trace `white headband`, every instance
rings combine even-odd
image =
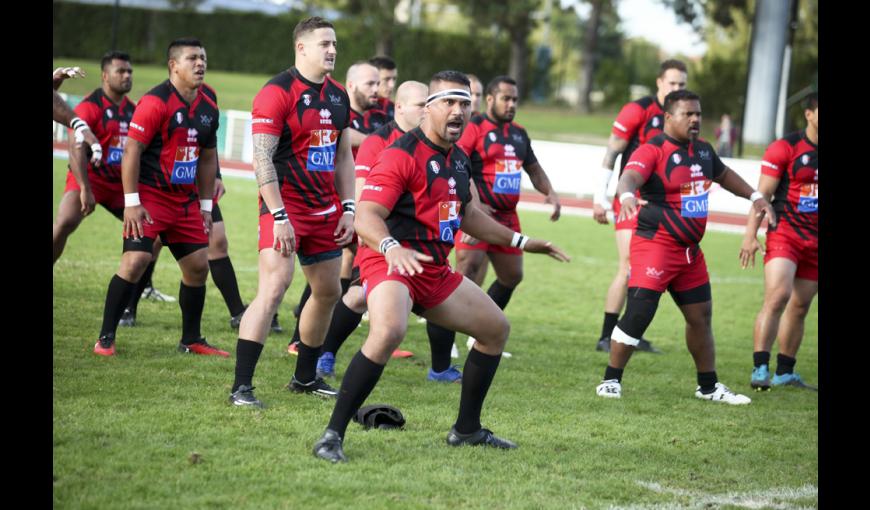
[[[463,89],[447,89],[432,94],[427,97],[426,106],[427,106],[440,99],[460,99],[471,100],[470,92]]]

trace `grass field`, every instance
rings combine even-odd
[[[616,111],[603,111],[583,116],[572,109],[522,104],[517,113],[516,121],[525,127],[534,139],[601,145],[606,145]],[[218,71],[208,71],[206,81],[217,91],[220,108],[250,111],[253,98],[260,89],[272,76],[268,75],[241,74]],[[65,81],[60,91],[84,97],[100,85],[99,62],[70,59],[56,59],[53,66],[80,66],[87,74],[86,78]],[[153,87],[168,77],[166,68],[162,66],[142,65],[135,64],[134,69],[134,86],[129,96],[136,100]],[[710,140],[717,123],[716,119],[707,119],[702,126],[702,137]],[[743,157],[761,157],[765,147],[746,145]],[[426,82],[427,77],[408,77],[400,75],[400,80],[415,79]]]
[[[228,313],[215,286],[209,281],[202,329],[210,342],[233,353],[232,359],[186,356],[174,351],[181,333],[178,303],[141,302],[136,328],[119,330],[117,357],[108,359],[91,354],[99,330],[107,283],[117,269],[121,247],[118,221],[100,208],[71,237],[63,257],[54,265],[53,492],[55,508],[400,508],[813,508],[818,506],[818,394],[791,388],[750,394],[752,324],[762,298],[762,270],[740,270],[737,258],[739,236],[709,232],[702,243],[712,278],[718,373],[722,382],[754,399],[750,406],[734,407],[694,399],[694,366],[684,344],[684,324],[676,307],[666,295],[646,336],[664,351],[663,355],[636,354],[624,376],[624,396],[619,402],[594,396],[608,357],[593,349],[600,331],[604,293],[615,269],[612,227],[605,228],[584,217],[566,216],[553,225],[544,213],[521,212],[524,230],[555,241],[574,257],[567,265],[539,256],[526,256],[526,276],[506,312],[513,326],[508,347],[514,358],[503,360],[484,407],[483,424],[521,445],[513,452],[447,447],[443,440],[456,416],[460,387],[425,381],[430,356],[424,326],[411,319],[404,347],[417,354],[413,359],[391,361],[368,403],[385,402],[401,408],[408,422],[404,431],[364,431],[352,423],[344,445],[351,462],[334,466],[314,458],[309,451],[328,421],[333,403],[285,391],[296,362],[285,350],[288,334],[272,335],[263,352],[254,383],[268,410],[232,409],[226,401],[233,380],[236,334],[228,326]],[[252,180],[226,177],[228,192],[221,204],[242,296],[248,302],[256,292],[256,186]],[[818,382],[818,306],[812,305],[797,368],[808,382]],[[177,296],[180,271],[166,250],[153,277],[158,288]],[[282,326],[291,332],[294,322],[290,311],[305,284],[299,272],[280,310]],[[338,355],[339,377],[366,334],[365,322]],[[54,198],[57,203],[63,190],[65,161],[54,160]],[[465,358],[465,337],[459,334],[461,360]]]

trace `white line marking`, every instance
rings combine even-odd
[[[637,484],[647,489],[660,494],[668,494],[692,500],[690,504],[669,503],[627,507],[634,509],[662,509],[666,508],[681,509],[701,509],[719,506],[736,506],[741,508],[758,509],[762,508],[807,510],[816,507],[812,506],[797,506],[792,502],[803,499],[815,499],[817,504],[818,491],[817,487],[808,484],[798,488],[781,487],[758,491],[736,492],[730,492],[723,494],[712,494],[675,488],[666,487],[654,482],[636,481]]]

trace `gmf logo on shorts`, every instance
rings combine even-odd
[[[306,167],[308,171],[324,171],[331,172],[335,170],[335,158],[338,134],[336,130],[323,129],[319,130],[311,130]]]

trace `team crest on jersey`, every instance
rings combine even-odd
[[[801,184],[798,208],[798,212],[803,213],[818,213],[818,183]]]
[[[708,214],[708,199],[709,191],[712,181],[707,179],[703,179],[681,184],[680,188],[681,198],[681,216],[688,218],[706,218]]]
[[[440,165],[434,160],[430,162],[430,167],[432,171],[436,174],[438,174],[440,170]]]
[[[654,128],[658,128],[660,124],[660,120],[658,116],[654,116],[652,120],[652,125]]]
[[[199,147],[195,146],[176,147],[175,160],[173,166],[170,182],[174,184],[193,184],[195,181],[199,152]]]
[[[308,171],[321,171],[332,172],[335,168],[335,158],[338,135],[338,131],[334,130],[322,129],[324,130],[312,130],[309,143],[307,162],[306,166]]]
[[[180,111],[176,113],[176,120],[178,124],[181,124],[183,121],[183,115]]]
[[[107,109],[106,111],[106,115],[110,120],[113,116],[113,114],[111,109]]]
[[[311,103],[311,96],[308,94],[303,94],[303,100],[306,106],[309,106]]]
[[[460,201],[447,201],[439,203],[439,237],[441,241],[452,244],[454,243],[454,234],[459,229],[461,221],[459,213],[461,205]]]
[[[489,139],[493,142],[495,142],[497,138],[495,134],[496,133],[490,132],[488,136],[489,136]]]
[[[801,158],[801,161],[803,165],[807,165],[809,163],[810,159],[809,155],[808,154],[804,154]]]
[[[679,156],[681,155],[675,153],[673,156],[673,160],[675,164],[680,164],[682,160],[683,159]]]
[[[495,160],[495,175],[493,185],[493,191],[496,193],[518,195],[520,190],[521,178],[521,161],[514,159]]]

